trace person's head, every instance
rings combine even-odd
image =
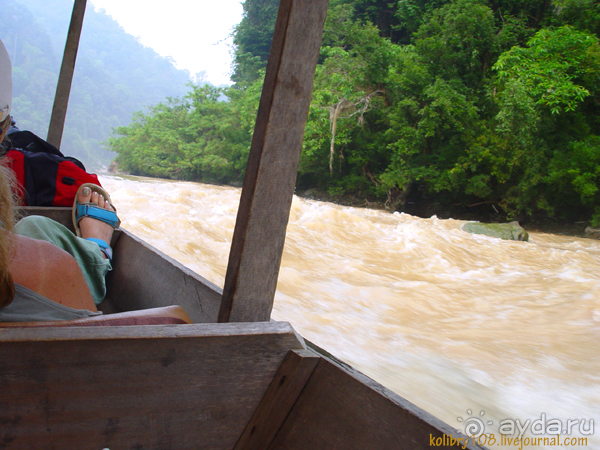
[[[3,139],[10,126],[11,120],[10,116],[12,100],[12,65],[7,51],[2,41],[0,39],[0,143]]]
[[[0,307],[10,304],[14,296],[14,284],[9,271],[9,267],[12,255],[12,230],[14,222],[14,206],[11,184],[13,178],[10,171],[4,164],[0,162],[0,286]],[[11,124],[12,84],[12,66],[7,50],[0,39],[0,143],[4,138]]]

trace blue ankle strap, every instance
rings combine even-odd
[[[86,238],[86,240],[96,243],[100,248],[102,252],[106,255],[109,260],[112,260],[113,252],[112,253],[112,248],[104,241],[100,239],[96,238]]]

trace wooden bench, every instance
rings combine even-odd
[[[22,328],[63,327],[104,326],[157,325],[182,324],[191,324],[191,320],[185,311],[180,306],[168,306],[170,307],[154,308],[129,312],[104,315],[72,320],[52,321],[24,322],[0,322],[0,328]]]

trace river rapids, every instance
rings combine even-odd
[[[272,318],[289,322],[305,337],[460,431],[476,419],[498,438],[500,423],[530,422],[524,436],[537,437],[541,421],[558,420],[565,429],[568,420],[577,421],[562,437],[587,437],[587,445],[578,448],[600,448],[600,430],[590,433],[590,427],[600,427],[600,264],[600,241],[531,232],[529,242],[506,241],[461,231],[462,220],[421,219],[410,215],[341,206],[294,197]],[[217,285],[223,285],[240,192],[237,188],[132,177],[101,176],[119,211],[122,226]],[[512,446],[487,443],[489,448],[519,448]],[[554,448],[546,444],[526,448]],[[539,428],[530,427],[537,420]]]

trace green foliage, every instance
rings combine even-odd
[[[244,96],[233,89],[224,89],[206,85],[202,86],[191,84],[191,91],[181,100],[171,100],[153,107],[147,114],[136,113],[130,126],[117,128],[115,135],[108,141],[111,148],[118,153],[117,160],[120,168],[135,174],[177,179],[194,180],[219,183],[238,182],[242,180],[250,145],[251,129],[258,102],[259,90],[256,85],[249,87]],[[232,97],[229,102],[218,100],[223,93],[230,93]]]
[[[556,150],[549,164],[549,169],[545,181],[551,189],[552,195],[564,202],[570,201],[584,209],[592,209],[594,218],[593,223],[596,226],[600,225],[600,194],[599,190],[600,180],[600,136],[590,136],[583,141],[571,142],[565,152]]]
[[[301,186],[316,183],[322,187],[333,183],[335,193],[342,187],[345,193],[350,190],[363,194],[369,194],[372,189],[372,170],[386,160],[385,146],[380,139],[373,140],[365,137],[373,135],[373,130],[381,126],[378,112],[385,108],[383,100],[385,83],[388,75],[390,61],[393,54],[393,46],[388,40],[379,36],[378,29],[370,24],[362,25],[351,20],[352,10],[346,5],[339,5],[330,9],[324,31],[326,45],[322,46],[321,57],[323,61],[317,70],[310,113],[305,136],[305,145],[299,172],[299,182]],[[329,161],[327,165],[322,164],[324,159]],[[367,117],[372,118],[367,127]],[[362,175],[353,176],[354,172]]]
[[[591,94],[589,90],[596,91],[600,73],[600,49],[598,38],[587,33],[578,31],[568,25],[555,29],[542,29],[528,43],[528,48],[515,47],[501,56],[495,65],[500,81],[513,80],[523,85],[532,97],[540,104],[548,107],[554,115],[564,111],[574,111],[578,104]]]
[[[250,83],[257,80],[261,69],[265,68],[268,59],[279,2],[278,0],[256,0],[243,2],[243,19],[236,27],[234,35],[235,56],[232,80],[239,84]]]
[[[600,4],[594,0],[554,0],[553,5],[556,11],[556,18],[555,22],[559,24],[569,24],[579,30],[588,32],[598,36],[600,33]]]
[[[298,188],[316,188],[334,197],[353,196],[379,200],[399,209],[411,189],[446,207],[490,204],[504,219],[552,216],[570,220],[593,220],[600,225],[600,102],[598,95],[600,60],[600,10],[593,0],[332,0],[328,12],[298,175]],[[217,92],[195,87],[187,97],[158,105],[146,115],[138,115],[132,127],[119,129],[111,144],[119,153],[119,161],[133,172],[227,182],[241,180],[276,12],[275,0],[245,0],[245,17],[235,31],[235,86],[225,92],[230,101],[218,102]]]
[[[415,45],[419,53],[428,63],[433,74],[441,76],[447,79],[459,78],[470,88],[475,89],[479,87],[492,62],[497,57],[499,48],[492,10],[482,2],[471,0],[456,0],[434,11],[430,20],[421,26],[415,35]]]

